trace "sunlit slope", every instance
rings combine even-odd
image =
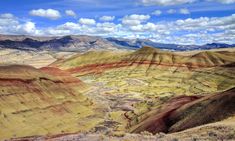
[[[39,70],[29,66],[23,66],[15,65],[13,66],[0,66],[0,71],[0,139],[8,139],[13,137],[17,137],[54,134],[69,133],[73,132],[86,131],[92,128],[93,126],[101,121],[102,112],[96,112],[93,110],[99,106],[81,94],[86,91],[87,87],[83,82],[58,69],[52,68],[43,68]]]

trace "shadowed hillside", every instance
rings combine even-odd
[[[146,117],[144,118],[138,117],[139,120],[143,120],[136,124],[138,125],[133,125],[130,130],[135,133],[139,133],[143,131],[148,131],[152,133],[165,132],[175,132],[180,131],[212,122],[214,122],[225,119],[235,114],[235,88],[221,93],[209,95],[202,98],[196,97],[190,96],[192,97],[182,97],[174,98],[163,104],[161,108],[154,109],[144,114]]]

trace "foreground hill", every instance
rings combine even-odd
[[[37,135],[60,134],[64,132],[69,132],[86,131],[92,128],[95,124],[101,120],[99,117],[91,117],[94,115],[98,115],[93,108],[98,108],[92,101],[82,94],[86,91],[87,87],[86,85],[78,79],[73,77],[69,74],[55,68],[43,68],[39,70],[29,66],[12,65],[10,66],[0,66],[0,124],[2,128],[0,130],[0,140],[16,137],[21,137],[26,136]],[[88,122],[85,125],[84,122]]]
[[[193,96],[183,97],[179,97],[173,98],[164,104],[163,104],[161,108],[157,108],[155,109],[151,107],[152,110],[148,112],[143,114],[139,117],[134,118],[138,118],[138,122],[140,122],[135,125],[132,121],[132,124],[130,128],[131,132],[140,133],[144,131],[148,131],[152,133],[165,132],[165,133],[170,132],[176,132],[180,131],[194,127],[212,122],[214,122],[228,118],[230,116],[235,116],[235,88],[221,93],[216,94],[212,94],[204,97],[197,97]]]

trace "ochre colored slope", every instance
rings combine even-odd
[[[29,66],[12,65],[14,66],[0,66],[0,140],[15,137],[19,137],[37,135],[57,134],[84,131],[91,129],[94,125],[102,120],[97,116],[103,114],[100,112],[95,112],[94,109],[98,107],[89,99],[81,94],[86,91],[87,86],[79,80],[66,73],[65,73],[58,69],[54,68],[43,68],[39,70]]]

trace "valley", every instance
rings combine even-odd
[[[90,49],[86,51],[44,50],[38,51],[7,48],[1,48],[0,53],[0,124],[2,128],[0,130],[0,140],[68,140],[72,139],[95,140],[101,138],[104,140],[137,140],[146,139],[153,140],[157,139],[161,140],[184,139],[201,139],[205,138],[209,140],[222,139],[235,139],[232,135],[235,130],[233,123],[235,118],[234,100],[235,95],[235,53],[234,49],[221,49],[201,51],[179,52],[174,52],[145,46],[137,50],[127,49]]]

